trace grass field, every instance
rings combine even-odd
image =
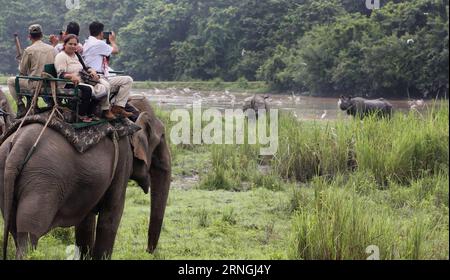
[[[113,259],[155,259],[170,260],[177,259],[302,260],[325,259],[365,259],[370,256],[365,250],[372,245],[379,247],[381,259],[449,259],[449,113],[448,102],[444,101],[425,113],[396,114],[392,120],[367,119],[363,122],[344,119],[328,122],[297,121],[292,115],[280,115],[280,147],[276,157],[258,157],[258,146],[243,145],[203,146],[171,146],[174,162],[172,188],[159,247],[154,255],[145,254],[150,199],[131,181],[127,194],[126,207],[116,242]],[[66,259],[66,247],[75,243],[73,229],[57,229],[42,239],[37,250],[29,254],[29,259]],[[157,111],[170,132],[171,125],[168,112]],[[13,257],[14,248],[9,247],[9,256]]]
[[[8,78],[9,77],[5,76],[0,75],[0,85],[6,85],[7,84],[7,80]]]
[[[236,82],[226,82],[219,80],[214,80],[210,81],[202,81],[180,82],[161,82],[151,81],[143,82],[139,81],[134,83],[133,87],[136,89],[151,89],[155,88],[162,89],[167,89],[172,88],[183,89],[188,88],[192,90],[205,91],[221,91],[228,90],[232,92],[238,92],[261,93],[267,93],[271,91],[268,85],[264,82],[250,82],[245,80],[241,80]]]

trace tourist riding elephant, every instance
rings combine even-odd
[[[146,194],[151,188],[151,210],[148,234],[148,252],[153,253],[157,246],[161,230],[171,182],[171,158],[163,124],[157,119],[147,100],[133,100],[129,103],[142,110],[136,123],[142,129],[131,136],[119,139],[116,146],[110,138],[104,139],[94,147],[82,154],[77,152],[60,134],[50,129],[45,130],[39,145],[28,162],[23,166],[24,160],[42,129],[42,124],[32,124],[21,128],[10,148],[10,136],[0,147],[0,206],[5,220],[4,253],[6,259],[8,233],[12,234],[16,247],[16,258],[21,259],[25,256],[29,242],[36,248],[39,239],[55,227],[75,227],[76,245],[80,247],[83,256],[98,259],[110,259],[113,252],[113,247],[124,208],[126,189],[129,180],[135,180]],[[115,146],[118,147],[118,161],[115,161]],[[118,162],[116,169],[113,162]]]
[[[369,100],[362,98],[358,97],[354,98],[341,96],[338,104],[341,110],[347,111],[347,114],[362,119],[368,115],[375,114],[379,117],[391,117],[393,112],[393,107],[391,103],[382,98],[375,100]]]

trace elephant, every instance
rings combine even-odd
[[[350,97],[346,97],[342,96],[339,100],[338,105],[342,111],[346,111],[348,115],[352,115],[353,117],[357,117],[363,120],[367,115],[375,114],[379,117],[386,117],[390,118],[393,113],[393,107],[391,103],[382,98],[374,100],[368,100],[363,98],[357,97],[356,98]]]
[[[13,118],[15,118],[15,115],[10,106],[6,96],[0,88],[0,137],[6,131],[11,123]]]
[[[269,95],[265,95],[262,97],[255,94],[255,95],[244,100],[244,102],[243,111],[246,112],[251,109],[251,110],[255,111],[256,115],[257,118],[258,116],[258,111],[261,110],[266,110],[267,113],[269,110],[269,105],[268,100],[270,97]]]
[[[134,180],[147,195],[150,189],[151,207],[147,252],[154,253],[159,240],[171,183],[171,155],[166,139],[164,125],[155,115],[148,101],[141,99],[128,101],[141,112],[136,123],[142,129],[132,135],[118,140],[118,168],[114,168],[115,146],[111,138],[106,138],[94,147],[82,154],[78,153],[60,134],[50,129],[45,130],[39,145],[28,162],[23,166],[24,159],[42,128],[42,124],[32,124],[21,128],[11,146],[9,137],[0,147],[0,206],[5,221],[3,255],[6,260],[8,233],[12,234],[16,247],[16,259],[23,259],[27,253],[27,246],[37,247],[39,239],[53,229],[59,227],[75,227],[76,244],[80,249],[83,259],[111,259],[115,239],[124,208],[127,184],[129,180]]]

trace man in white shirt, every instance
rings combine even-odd
[[[110,101],[113,105],[111,110],[116,116],[131,117],[133,114],[125,110],[131,91],[133,80],[130,76],[113,76],[109,75],[110,68],[109,65],[109,57],[113,54],[119,54],[119,49],[116,42],[116,37],[114,33],[109,36],[110,46],[104,40],[104,25],[99,22],[94,22],[89,25],[90,35],[91,35],[85,43],[83,47],[83,57],[87,66],[94,69],[107,80],[110,86],[110,91],[114,92],[118,91],[118,94]]]

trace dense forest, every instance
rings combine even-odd
[[[106,29],[117,31],[122,53],[112,61],[116,68],[124,69],[137,80],[203,80],[220,79],[226,81],[235,81],[240,79],[265,81],[275,89],[322,95],[353,94],[357,95],[395,97],[447,96],[449,85],[449,51],[448,0],[381,0],[381,9],[371,10],[366,7],[366,0],[154,0],[124,0],[118,1],[96,0],[81,0],[79,9],[67,9],[65,0],[53,1],[34,0],[24,1],[0,0],[0,73],[15,73],[17,68],[13,38],[14,32],[19,32],[22,42],[26,40],[27,25],[40,22],[48,35],[62,29],[65,23],[76,20],[81,24],[83,37],[87,37],[88,25],[92,20],[99,20],[106,24]]]

